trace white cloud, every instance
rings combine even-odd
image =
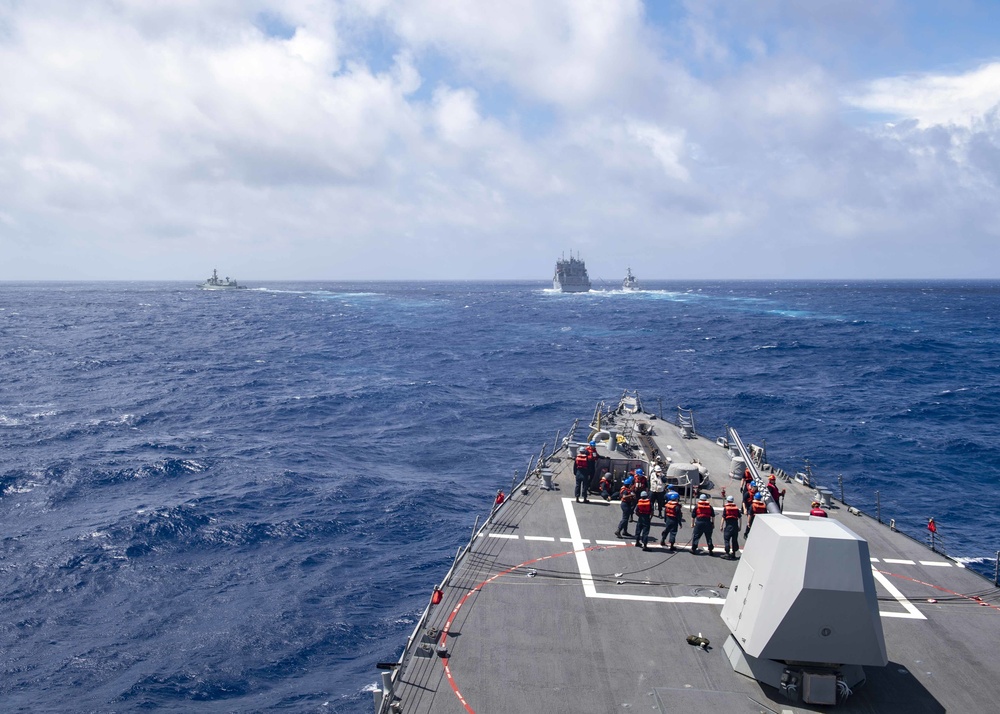
[[[980,122],[1000,105],[1000,63],[993,62],[963,74],[930,74],[881,78],[866,84],[857,91],[846,96],[846,103],[870,112],[887,115],[898,121],[911,119],[921,128],[940,126],[970,127]]]
[[[643,25],[643,8],[640,0],[552,0],[540,3],[529,0],[472,3],[461,0],[387,0],[374,6],[405,43],[418,49],[433,49],[456,61],[468,76],[503,82],[533,98],[563,106],[575,106],[635,91],[634,81],[646,76],[646,68],[654,62]]]

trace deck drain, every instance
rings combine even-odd
[[[693,590],[693,595],[699,597],[708,597],[721,598],[721,595],[718,591],[711,588],[703,587],[698,587]]]

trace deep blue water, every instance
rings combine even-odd
[[[1000,547],[1000,330],[1000,283],[651,283],[649,292],[559,295],[538,284],[326,283],[278,284],[236,293],[204,293],[181,283],[1,284],[0,289],[0,521],[3,530],[0,556],[0,711],[245,711],[370,712],[376,661],[395,659],[426,599],[495,492],[558,430],[629,388],[638,388],[649,404],[694,408],[700,433],[715,437],[730,423],[752,442],[765,439],[772,463],[794,472],[808,459],[819,479],[833,486],[842,473],[847,500],[872,512],[880,490],[882,514],[922,540],[927,517],[934,515],[949,553],[992,575],[992,556]]]

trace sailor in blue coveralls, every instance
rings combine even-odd
[[[574,461],[574,472],[576,480],[574,494],[577,502],[579,503],[582,496],[584,503],[589,502],[588,496],[589,492],[589,484],[591,469],[591,462],[586,447],[579,447],[577,454]]]
[[[692,553],[699,553],[698,544],[701,537],[703,534],[706,539],[709,555],[713,554],[714,546],[712,536],[715,512],[710,502],[708,494],[702,494],[697,502],[692,509],[694,520],[693,526],[694,530],[693,534],[691,547]]]
[[[676,537],[679,525],[683,522],[683,515],[678,493],[671,491],[667,494],[667,499],[664,511],[664,518],[665,528],[661,537],[660,546],[666,546],[669,535],[669,548],[672,553],[675,549],[675,545]]]

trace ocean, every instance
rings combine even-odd
[[[1,526],[0,711],[57,712],[371,712],[377,661],[395,660],[430,594],[497,491],[526,470],[529,458],[603,400],[615,402],[624,389],[638,389],[646,404],[671,419],[679,406],[693,409],[698,432],[714,439],[730,424],[748,441],[765,444],[771,463],[793,473],[806,468],[847,501],[923,541],[932,516],[945,551],[991,578],[1000,539],[1000,282],[678,282],[646,283],[644,291],[561,295],[541,283],[262,283],[241,292],[205,292],[183,283],[0,283],[0,522]]]

